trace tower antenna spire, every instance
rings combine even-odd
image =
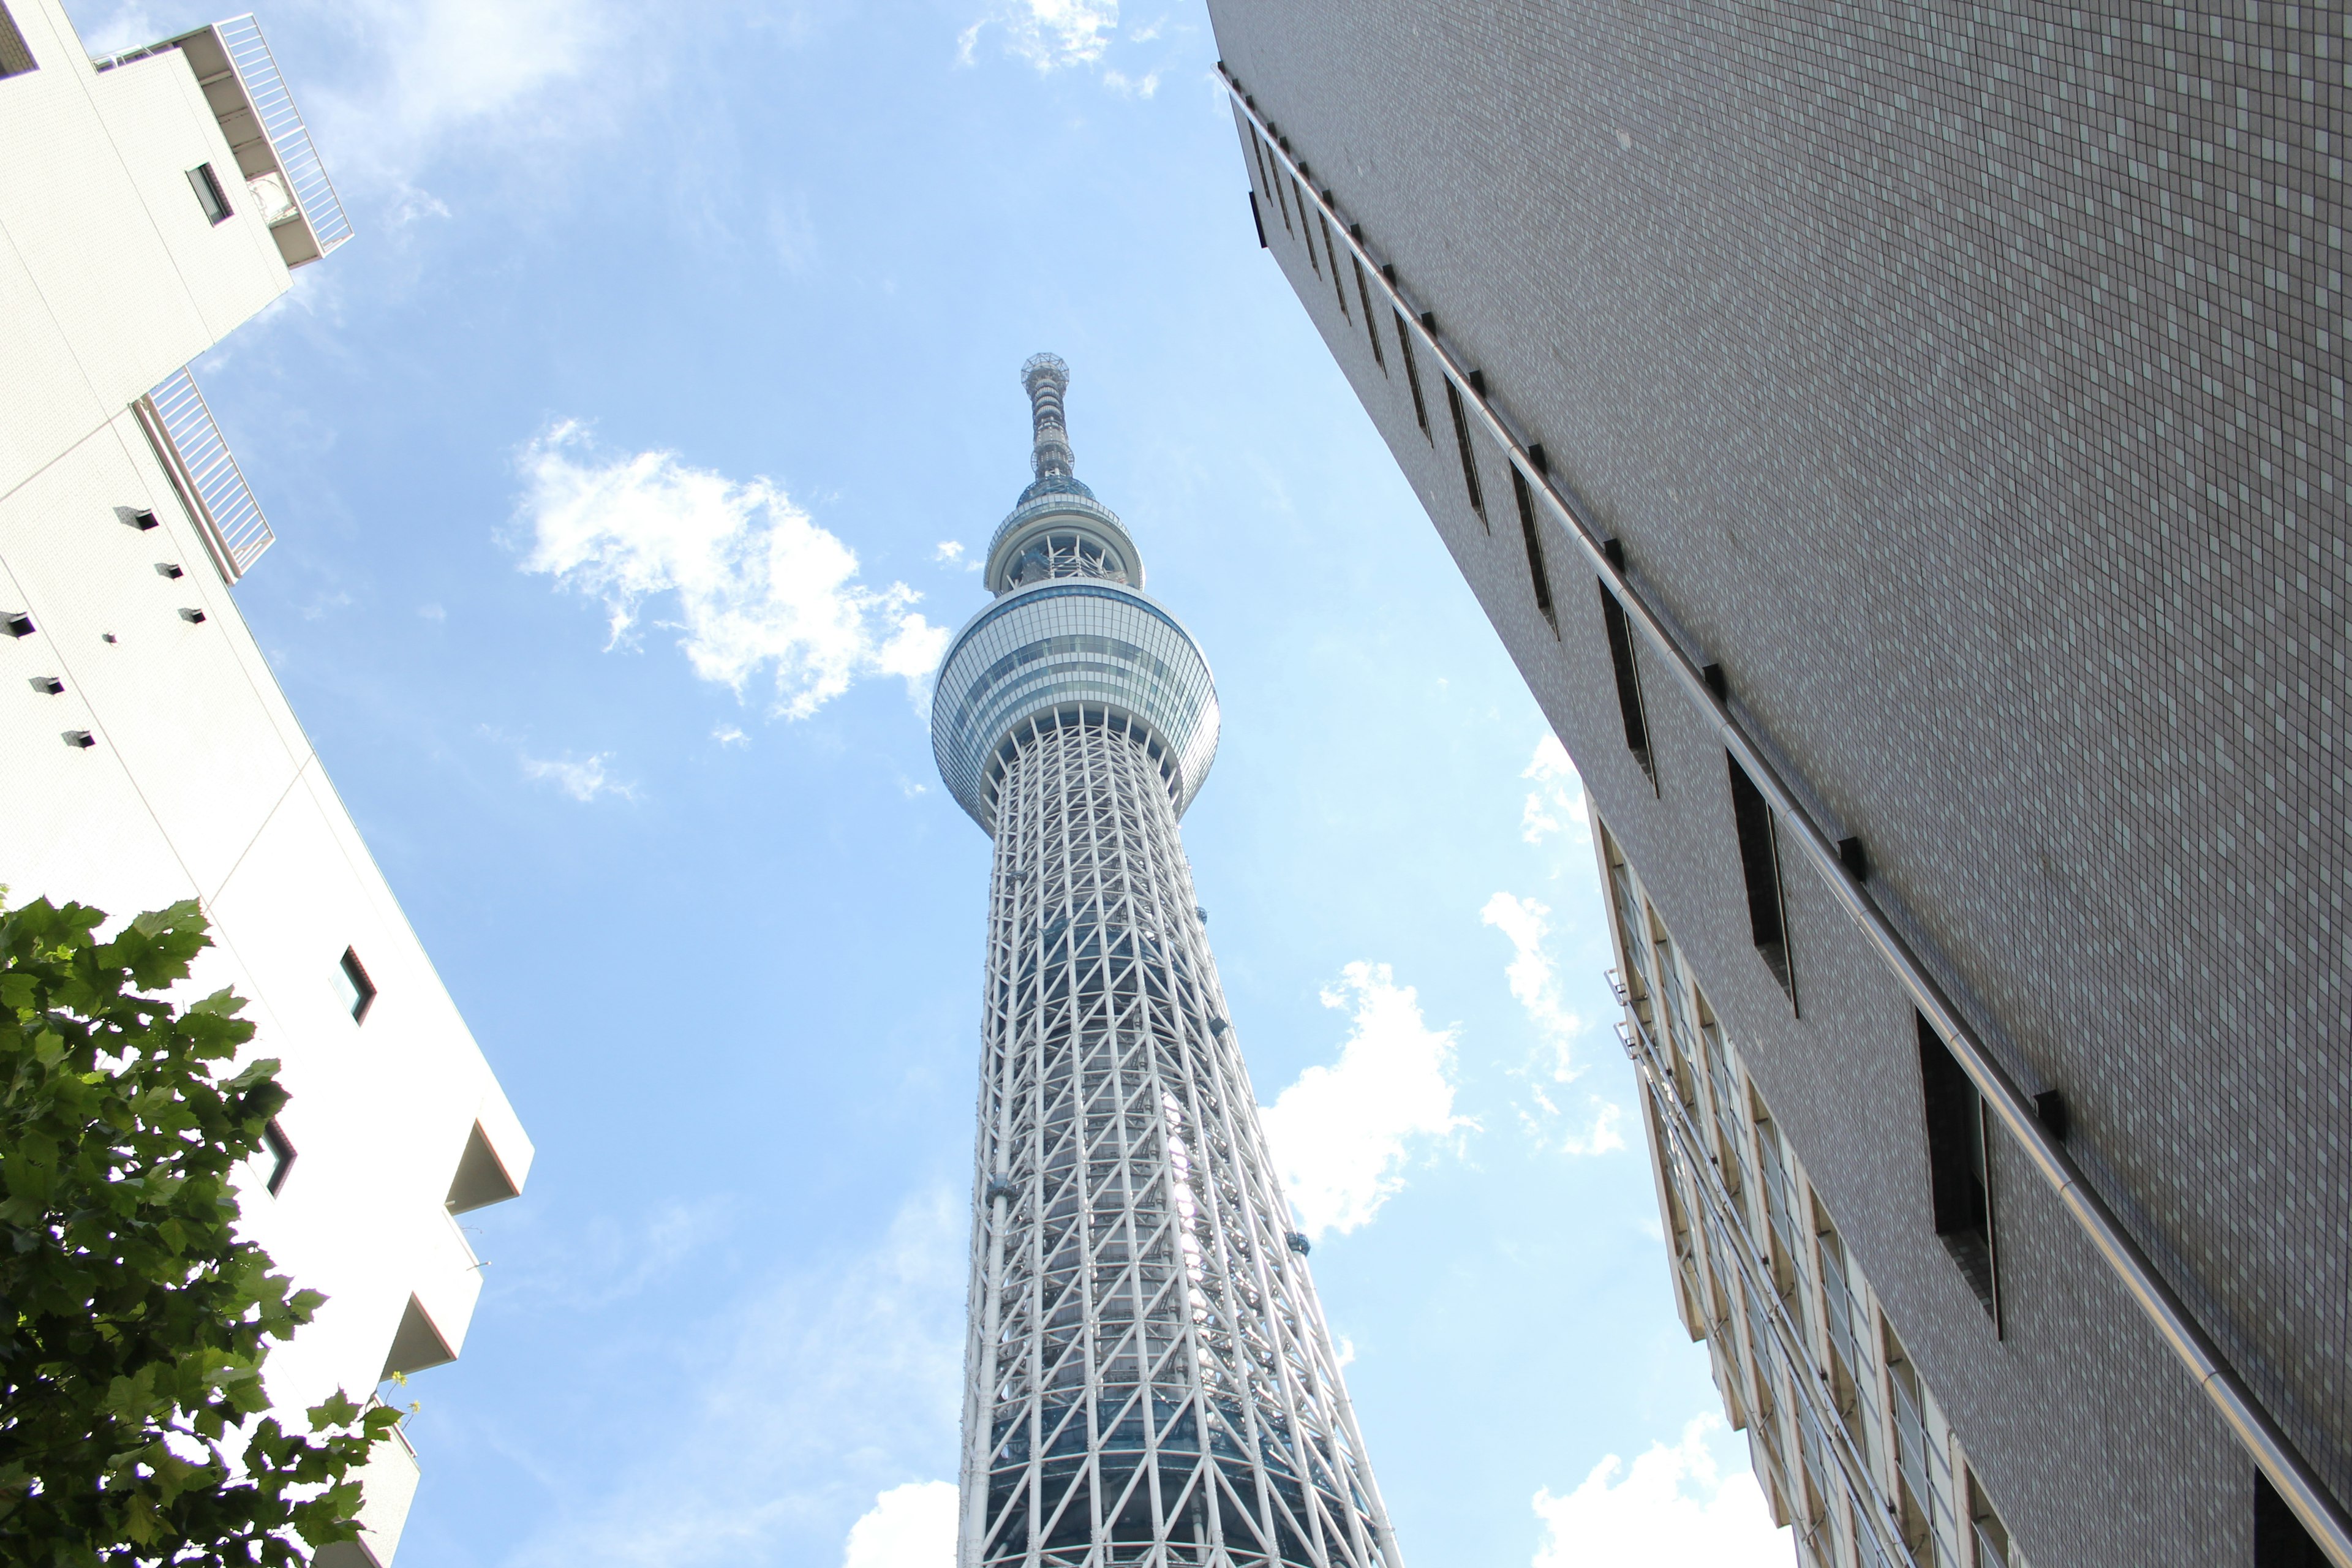
[[[1069,378],[1066,363],[1053,353],[1039,353],[1030,358],[1023,366],[1022,382],[1032,401],[1034,431],[1033,468],[1035,479],[1053,475],[1074,476],[1075,459],[1068,439],[1064,413],[1064,395]]]

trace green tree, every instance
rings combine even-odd
[[[271,1059],[221,1076],[256,1031],[226,989],[179,1011],[153,993],[183,979],[211,938],[193,900],[138,918],[111,941],[96,940],[103,911],[45,900],[0,914],[0,1562],[51,1568],[303,1563],[310,1548],[355,1538],[361,1484],[352,1476],[398,1415],[339,1394],[309,1412],[310,1435],[289,1434],[267,1410],[261,1371],[270,1346],[310,1321],[325,1298],[292,1287],[259,1247],[238,1237],[231,1171],[260,1148],[267,1124],[288,1100]]]

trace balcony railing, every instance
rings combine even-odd
[[[353,237],[352,226],[257,20],[248,13],[93,63],[101,72],[169,52],[180,51],[194,72],[236,158],[239,170],[269,211],[282,198],[263,194],[260,183],[276,176],[284,185],[290,209],[270,218],[270,227],[289,268],[320,258]]]
[[[274,542],[274,535],[188,370],[184,367],[133,406],[224,578],[233,584]]]
[[[242,84],[253,111],[269,142],[299,211],[310,226],[322,257],[353,237],[352,226],[289,89],[253,15],[247,14],[215,24],[215,29]]]

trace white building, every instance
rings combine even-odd
[[[456,1215],[520,1193],[533,1148],[303,734],[229,591],[272,537],[184,367],[290,287],[289,268],[321,258],[351,230],[253,18],[242,16],[110,62],[88,59],[58,0],[5,0],[0,12],[0,874],[13,900],[76,899],[122,916],[197,897],[214,925],[194,990],[236,989],[292,1096],[245,1203],[247,1229],[297,1281],[331,1298],[313,1324],[271,1355],[268,1385],[280,1409],[296,1413],[339,1387],[364,1398],[387,1376],[450,1362],[461,1350],[482,1277]],[[364,1544],[320,1554],[329,1565],[390,1564],[417,1479],[404,1438],[370,1466]]]

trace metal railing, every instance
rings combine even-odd
[[[270,50],[252,13],[215,23],[215,27],[289,185],[297,206],[310,226],[322,257],[353,237],[352,226]]]
[[[183,367],[134,405],[155,447],[225,579],[233,584],[274,542],[274,535],[188,369]]]
[[[1241,83],[1220,60],[1217,67],[1233,105],[1277,169],[1304,184],[1377,281],[1377,291],[1409,325],[1408,353],[1425,349],[1475,424],[1525,478],[1532,497],[1574,543],[1679,689],[1746,772],[1789,832],[1779,838],[1814,871],[1838,908],[1850,918],[1954,1056],[1991,1114],[2059,1203],[2191,1380],[2336,1568],[2352,1568],[2352,1518],[2053,1133],[2042,1121],[2039,1110],[1933,972],[1922,945],[1899,928],[1840,850],[1841,837],[1754,725],[1714,683],[1715,668],[1685,647],[1652,594],[1631,580],[1612,536],[1570,496],[1497,409],[1481,376],[1441,342],[1435,320],[1409,300],[1392,268],[1383,267],[1330,195],[1318,186]]]

